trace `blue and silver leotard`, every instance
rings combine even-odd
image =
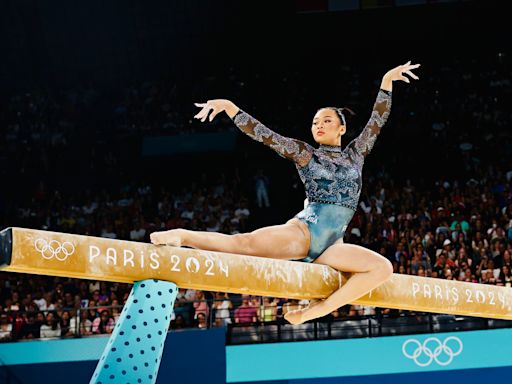
[[[380,89],[371,116],[363,131],[343,149],[337,146],[320,145],[317,149],[302,141],[282,136],[271,130],[248,114],[241,110],[234,116],[233,120],[240,130],[252,138],[270,147],[283,157],[294,161],[304,186],[309,203],[304,209],[294,216],[309,226],[311,239],[308,255],[300,261],[312,262],[321,255],[323,251],[344,235],[346,229],[357,208],[362,185],[362,170],[365,158],[370,152],[382,127],[387,120],[391,106],[391,92]]]

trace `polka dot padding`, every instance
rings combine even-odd
[[[173,308],[178,289],[174,283],[157,280],[146,280],[135,283],[117,324],[93,374],[90,384],[147,383],[155,383]]]

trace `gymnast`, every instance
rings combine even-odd
[[[218,233],[177,229],[151,233],[151,243],[191,247],[204,250],[325,264],[340,271],[353,273],[344,285],[324,300],[311,301],[306,308],[290,311],[284,317],[293,325],[324,316],[366,294],[383,283],[392,276],[393,268],[388,259],[373,251],[357,245],[343,243],[344,233],[357,208],[362,184],[362,169],[365,158],[370,152],[382,127],[389,116],[391,106],[392,82],[398,80],[410,83],[409,76],[413,79],[419,79],[411,70],[421,66],[410,62],[389,70],[383,77],[370,119],[362,132],[342,150],[340,137],[346,133],[347,127],[343,108],[327,107],[319,109],[314,116],[311,127],[313,138],[319,145],[317,149],[304,142],[279,135],[242,110],[229,100],[218,99],[195,105],[202,108],[195,117],[203,122],[209,117],[210,122],[220,112],[225,111],[243,133],[273,149],[281,156],[293,161],[305,186],[307,198],[304,209],[284,224],[261,228],[249,233],[229,235]]]

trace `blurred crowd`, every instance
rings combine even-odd
[[[261,227],[272,210],[291,212],[302,209],[276,193],[284,185],[293,186],[301,201],[304,197],[295,172],[275,173],[270,164],[260,163],[257,171],[240,163],[222,173],[205,163],[197,177],[180,184],[147,179],[143,160],[133,144],[146,135],[235,129],[226,116],[210,125],[197,125],[191,119],[194,110],[182,102],[201,92],[184,80],[133,85],[114,95],[104,95],[92,87],[62,92],[36,90],[10,96],[0,108],[0,124],[5,134],[0,137],[0,177],[7,182],[0,192],[0,228],[15,226],[147,242],[152,231],[176,228],[237,234]],[[396,273],[512,287],[512,173],[510,91],[511,74],[507,56],[499,52],[487,63],[471,62],[447,66],[424,81],[421,87],[407,89],[394,102],[392,115],[367,162],[359,207],[346,233],[345,241],[373,249],[392,261]],[[0,340],[38,338],[111,333],[131,289],[129,284],[101,282],[0,272]],[[286,311],[306,306],[308,301],[206,292],[180,288],[171,325],[173,329],[281,321]],[[296,92],[300,74],[291,68],[288,78],[272,78],[274,89],[288,101],[287,111],[299,110],[300,105],[313,105],[310,95]],[[352,103],[370,105],[376,92],[375,82],[361,79],[357,68],[345,68],[352,76],[346,86],[352,91],[346,95]],[[296,133],[286,126],[286,116],[273,104],[254,97],[247,110],[276,117],[271,128],[291,136]],[[231,67],[226,75],[230,94],[247,100],[246,89],[269,80],[255,75],[247,79]],[[332,319],[375,314],[375,307],[346,305],[328,316]],[[400,163],[406,156],[412,171],[404,177]],[[220,87],[213,77],[206,77],[200,86]],[[384,314],[397,315],[408,311],[381,309]],[[425,164],[419,173],[414,166],[416,152],[418,163]],[[282,223],[291,217],[277,217]],[[376,155],[383,161],[371,161]]]

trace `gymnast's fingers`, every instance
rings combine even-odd
[[[213,108],[212,113],[210,115],[209,121],[211,122],[218,113],[222,111],[222,109],[218,108]]]
[[[206,118],[211,108],[212,107],[204,107],[199,113],[194,116],[195,118],[200,119]]]
[[[408,70],[404,72],[414,79],[417,80],[420,78],[417,76],[409,70]]]
[[[205,112],[206,113],[202,114],[201,118],[201,122],[205,122],[211,110],[213,110],[213,107],[207,107],[209,108],[205,108]]]

